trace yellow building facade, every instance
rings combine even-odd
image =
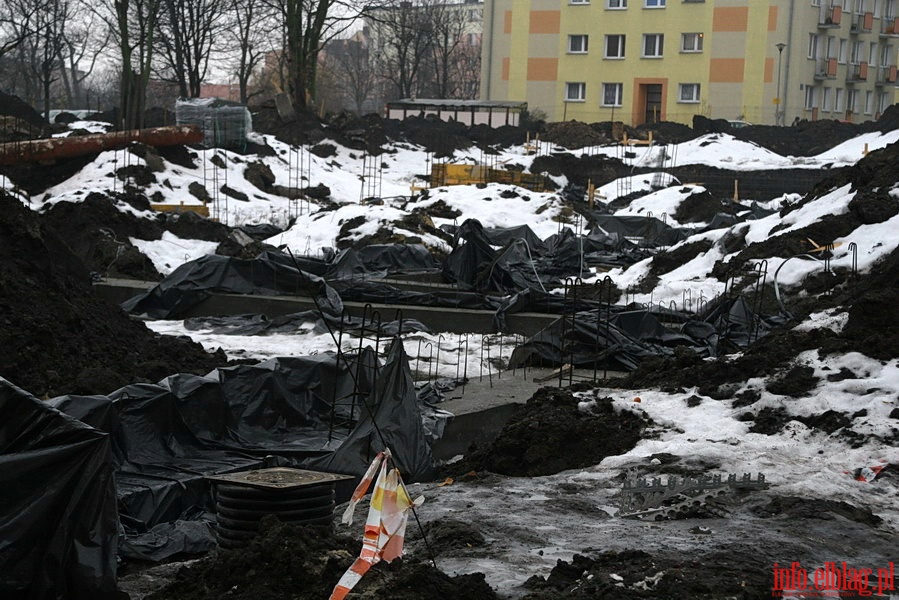
[[[489,0],[485,1],[481,91],[484,100],[527,101],[530,111],[542,111],[549,120],[622,121],[633,125],[664,120],[690,124],[694,115],[764,124],[788,124],[796,118],[862,121],[874,118],[896,100],[896,65],[899,22],[896,18],[896,0],[574,0]]]

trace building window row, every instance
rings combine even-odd
[[[846,13],[853,13],[861,15],[870,11],[875,18],[892,18],[895,13],[895,4],[896,0],[830,0],[824,4],[833,7],[838,6]],[[811,0],[811,6],[821,6],[821,0]]]
[[[601,83],[601,106],[610,108],[623,106],[623,83],[618,82]],[[699,103],[701,86],[699,83],[679,83],[678,103]],[[566,82],[565,93],[565,102],[586,102],[586,82]]]
[[[845,89],[845,108],[844,104],[844,89],[812,86],[806,86],[805,91],[805,110],[818,110],[822,112],[841,113],[845,110],[847,115],[856,114],[861,110],[867,115],[871,115],[875,110],[881,114],[891,103],[890,93],[886,92],[875,93],[874,91],[865,91],[863,107],[861,103],[860,90],[854,89]]]
[[[618,10],[622,10],[628,8],[628,0],[605,0],[605,6],[607,9]],[[645,8],[666,8],[666,0],[643,0],[642,6]],[[590,4],[590,0],[569,0],[569,4]],[[697,1],[701,2],[705,0],[683,0],[684,2]]]
[[[626,38],[625,34],[610,34],[604,36],[603,59],[625,59]],[[642,49],[641,58],[662,58],[664,51],[664,34],[642,34]],[[704,34],[700,32],[681,33],[680,53],[703,53]],[[587,36],[575,35],[569,35],[569,53],[587,53]]]
[[[846,64],[848,53],[849,64],[859,64],[865,61],[871,65],[877,65],[879,60],[880,66],[893,66],[894,48],[891,44],[880,44],[875,41],[866,42],[857,40],[851,42],[843,37],[838,40],[833,36],[821,36],[817,34],[809,34],[808,59],[836,59],[841,64]]]

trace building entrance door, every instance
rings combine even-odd
[[[642,95],[645,100],[645,110],[644,123],[656,123],[661,120],[663,96],[662,90],[663,86],[660,84],[642,84],[641,89]]]

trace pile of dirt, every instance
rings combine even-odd
[[[749,260],[774,257],[788,257],[806,253],[811,250],[810,239],[823,246],[848,235],[860,226],[884,222],[899,213],[899,200],[888,192],[897,183],[897,173],[894,167],[899,161],[899,144],[893,144],[881,150],[873,152],[851,167],[842,170],[824,179],[799,202],[785,207],[781,211],[781,216],[785,216],[837,188],[850,184],[856,196],[849,203],[847,212],[839,215],[827,215],[807,226],[751,244],[727,262],[718,264],[713,274],[722,281],[741,269]],[[777,227],[772,230],[772,234],[778,231]]]
[[[572,389],[540,388],[516,413],[487,448],[473,450],[462,460],[444,467],[450,476],[476,471],[488,471],[505,475],[530,477],[554,474],[566,470],[586,467],[597,464],[607,457],[622,454],[634,448],[648,422],[631,411],[616,412],[610,398],[597,398],[588,409],[580,405],[585,399],[574,397]]]
[[[37,396],[53,396],[65,394],[106,394],[130,383],[158,380],[173,373],[184,372],[203,374],[228,362],[223,352],[209,354],[200,345],[185,339],[160,336],[130,318],[117,307],[96,296],[91,286],[89,271],[50,225],[5,192],[0,193],[0,375]]]
[[[195,239],[228,244],[231,229],[225,225],[190,212],[180,213],[157,213],[155,219],[140,218],[118,207],[125,203],[141,210],[150,209],[146,199],[138,193],[126,192],[103,193],[91,192],[82,202],[58,202],[40,215],[42,221],[52,227],[90,271],[104,277],[122,277],[151,281],[163,278],[153,264],[132,242],[131,238],[148,241],[161,239],[164,232],[168,231],[183,239]]]
[[[559,598],[570,600],[620,600],[664,598],[668,600],[718,600],[723,598],[756,599],[771,597],[771,564],[764,557],[740,548],[738,553],[718,557],[706,556],[651,555],[641,550],[627,550],[620,552],[606,552],[593,556],[575,555],[570,562],[559,560],[547,578],[534,576],[524,584],[532,590],[522,600],[555,600]]]
[[[0,115],[8,116],[25,122],[33,126],[38,129],[43,129],[49,126],[49,123],[31,106],[15,95],[11,95],[0,91]]]
[[[541,135],[542,140],[556,144],[569,149],[576,149],[609,143],[611,139],[589,124],[577,121],[564,121],[546,124],[545,130]]]
[[[703,360],[691,351],[677,350],[673,356],[647,360],[626,377],[614,380],[609,384],[627,389],[659,387],[664,391],[684,390],[699,384],[699,393],[718,399],[732,399],[744,382],[755,377],[775,377],[768,385],[771,392],[801,396],[818,383],[808,371],[791,363],[800,352],[816,349],[821,357],[837,353],[857,352],[878,360],[889,360],[898,356],[899,323],[893,309],[899,301],[899,250],[896,250],[875,266],[870,273],[855,279],[849,278],[825,295],[812,298],[802,298],[802,304],[794,304],[790,298],[785,299],[789,309],[800,308],[794,315],[799,319],[814,310],[845,308],[850,318],[843,331],[838,333],[826,328],[803,331],[776,329],[756,342],[742,354],[734,358],[723,357],[712,361]]]
[[[305,527],[283,524],[273,517],[265,517],[262,522],[260,534],[244,549],[218,551],[179,571],[174,582],[147,597],[147,600],[218,600],[222,598],[237,600],[320,600],[329,596],[333,588],[358,554],[362,539],[334,533],[329,527]],[[493,600],[497,596],[486,583],[482,573],[450,577],[429,564],[413,559],[400,559],[389,563],[377,563],[361,580],[353,590],[352,597],[362,599],[431,600],[435,598],[466,598],[470,600]]]

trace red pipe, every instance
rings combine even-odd
[[[30,140],[0,144],[0,166],[25,162],[33,162],[95,154],[108,150],[126,147],[133,142],[139,142],[151,146],[168,146],[203,142],[203,132],[198,126],[171,126],[88,135]]]

